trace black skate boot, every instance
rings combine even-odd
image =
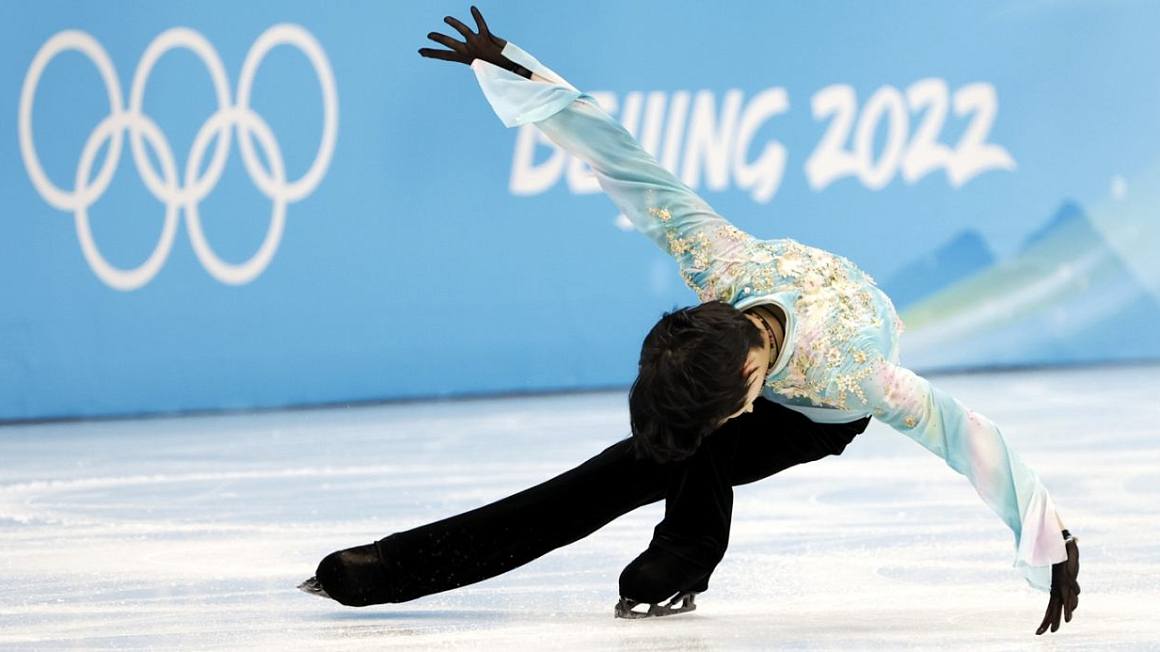
[[[393,602],[389,590],[391,585],[376,544],[368,544],[331,553],[321,561],[314,576],[301,583],[298,588],[307,593],[334,600],[344,605],[358,607]]]
[[[690,612],[696,609],[695,596],[707,590],[709,577],[716,566],[707,568],[660,546],[656,540],[625,568],[620,577],[621,596],[614,608],[615,618],[636,619],[666,616]]]

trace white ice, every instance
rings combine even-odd
[[[738,489],[731,547],[694,614],[648,621],[613,620],[618,571],[647,544],[660,506],[640,509],[587,539],[498,578],[403,605],[351,609],[294,590],[325,554],[482,504],[548,478],[586,459],[628,432],[624,393],[415,404],[235,415],[7,426],[0,429],[0,647],[34,649],[131,647],[221,649],[695,649],[817,648],[1122,649],[1160,648],[1160,367],[1146,366],[937,377],[935,381],[996,422],[1050,488],[1068,525],[1081,539],[1083,591],[1075,619],[1053,635],[1033,636],[1047,602],[1012,570],[1012,537],[963,479],[909,440],[876,423],[841,455]]]

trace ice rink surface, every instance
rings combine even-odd
[[[731,548],[693,614],[647,621],[613,620],[618,572],[647,544],[661,506],[640,509],[582,541],[494,580],[402,605],[351,609],[294,590],[326,553],[462,511],[534,484],[577,464],[628,433],[624,393],[410,404],[255,414],[0,426],[0,648],[425,649],[659,650],[896,648],[1160,650],[1160,366],[1142,366],[936,377],[934,381],[1000,424],[1011,443],[1043,477],[1070,528],[1080,537],[1083,594],[1074,621],[1053,635],[1033,636],[1047,601],[1012,569],[1012,536],[962,478],[918,445],[876,423],[842,454],[738,489]]]

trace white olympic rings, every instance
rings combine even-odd
[[[218,53],[205,37],[190,28],[172,28],[160,34],[148,45],[134,73],[126,110],[118,76],[107,51],[90,34],[76,29],[56,33],[37,51],[24,80],[20,96],[18,126],[21,154],[33,186],[47,203],[59,210],[72,212],[83,255],[96,275],[109,286],[124,291],[140,288],[153,279],[170,253],[182,209],[194,253],[208,272],[221,282],[235,285],[251,282],[268,266],[281,240],[287,204],[304,199],[320,184],[331,159],[337,136],[338,106],[335,78],[325,53],[314,37],[300,25],[277,24],[260,35],[246,55],[239,78],[236,101],[231,101],[228,76]],[[93,62],[106,87],[110,111],[87,138],[79,158],[73,190],[57,187],[46,175],[33,142],[32,111],[36,91],[45,68],[60,52],[76,50]],[[281,149],[267,122],[250,108],[252,88],[258,69],[268,52],[278,45],[292,45],[305,54],[315,71],[322,92],[323,108],[322,136],[313,163],[299,179],[288,182]],[[133,269],[121,269],[108,262],[97,247],[89,223],[88,211],[108,189],[120,158],[125,130],[136,169],[148,191],[165,206],[165,220],[159,240],[146,261]],[[165,53],[181,47],[197,55],[207,68],[216,96],[217,110],[197,131],[181,176],[170,143],[156,123],[142,110],[146,85],[154,65]],[[237,131],[244,167],[258,189],[273,202],[272,213],[263,243],[247,261],[236,264],[222,260],[211,248],[202,229],[197,205],[213,191],[225,168],[234,127]],[[107,140],[107,154],[95,178],[91,178],[95,157]],[[198,177],[208,148],[216,136],[216,145],[203,173]],[[146,140],[162,168],[158,174],[145,150]],[[254,137],[264,151],[267,170],[254,150]]]

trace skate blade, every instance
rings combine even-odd
[[[646,612],[633,611],[634,608],[642,603],[622,597],[613,610],[615,618],[632,619],[642,619],[669,616],[693,611],[697,608],[694,599],[695,593],[685,593],[678,595],[665,604],[651,604]]]
[[[312,576],[297,586],[298,589],[304,592],[323,598],[331,599],[315,576]]]

